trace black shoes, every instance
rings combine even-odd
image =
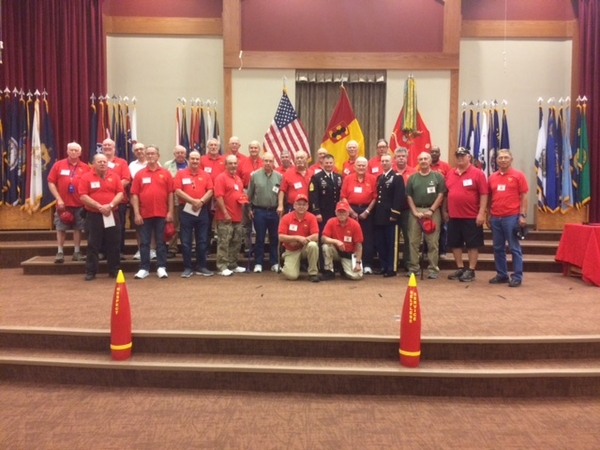
[[[519,287],[523,281],[518,279],[512,278],[511,280],[510,278],[509,284],[508,282],[509,287]]]
[[[87,275],[86,273],[84,280],[87,281],[91,281],[95,279],[97,275],[89,273]]]
[[[326,270],[322,273],[321,278],[321,280],[326,281],[334,280],[335,278],[335,273],[332,271]]]
[[[475,280],[475,271],[471,269],[464,269],[464,273],[459,277],[459,281],[464,282],[470,282]]]
[[[397,276],[397,273],[394,271],[387,271],[382,273],[384,278],[393,277]]]
[[[314,282],[312,283],[316,283],[320,281],[320,279],[318,275],[312,275],[310,276],[309,277],[309,281]]]
[[[453,273],[449,275],[448,274],[448,279],[451,280],[456,280],[461,278],[465,272],[465,268],[459,268]]]
[[[509,283],[509,278],[507,277],[502,277],[498,275],[489,280],[490,285],[491,284],[502,284]]]

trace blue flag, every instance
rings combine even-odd
[[[463,110],[461,114],[461,120],[458,141],[458,147],[461,147],[466,148],[467,146],[467,140],[466,119],[466,110],[464,107]]]
[[[556,111],[556,107],[550,107],[549,111],[547,137],[546,166],[546,208],[547,212],[553,213],[557,211],[559,207],[559,195],[560,185],[557,181],[558,164],[557,157],[557,134]]]
[[[547,131],[543,112],[543,108],[540,104],[539,109],[538,134],[536,147],[535,160],[536,179],[537,189],[537,202],[538,210],[542,211],[546,211],[546,201],[545,197],[546,187],[546,169],[545,165],[546,161],[546,135]]]
[[[500,142],[500,149],[506,149],[510,150],[509,132],[507,120],[507,113],[506,108],[503,108],[502,121],[502,132]]]
[[[490,111],[490,124],[489,128],[488,165],[488,176],[495,172],[497,169],[497,164],[496,160],[497,156],[497,152],[499,149],[499,121],[498,110],[499,109],[495,108]]]

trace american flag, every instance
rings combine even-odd
[[[310,158],[310,150],[306,131],[299,120],[297,115],[288,97],[286,90],[284,90],[273,121],[271,125],[265,134],[264,139],[264,147],[266,151],[273,153],[276,167],[281,165],[280,154],[286,150],[290,153],[293,162],[295,158],[296,151],[304,150]]]

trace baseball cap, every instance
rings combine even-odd
[[[335,212],[336,211],[349,211],[350,209],[350,207],[348,203],[344,201],[341,201],[336,204]]]
[[[526,235],[527,235],[528,231],[526,226],[522,227],[517,222],[513,228],[513,233],[517,238],[521,240],[525,239]]]
[[[295,200],[296,202],[302,200],[304,200],[308,202],[308,197],[304,194],[298,194]]]
[[[419,221],[422,229],[425,234],[430,234],[436,231],[436,225],[434,221],[429,218],[424,218]]]
[[[458,147],[455,153],[456,156],[463,155],[470,155],[470,151],[467,149],[463,147]]]
[[[163,239],[165,242],[169,242],[174,235],[175,237],[176,231],[175,227],[172,222],[168,222],[165,226],[163,235]]]
[[[75,222],[75,218],[73,214],[70,210],[66,209],[59,212],[59,217],[60,221],[66,225],[71,225]]]

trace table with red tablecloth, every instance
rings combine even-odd
[[[566,224],[556,253],[555,260],[563,263],[566,271],[570,265],[580,268],[583,280],[594,284],[600,287],[600,224],[589,225],[577,224]]]

